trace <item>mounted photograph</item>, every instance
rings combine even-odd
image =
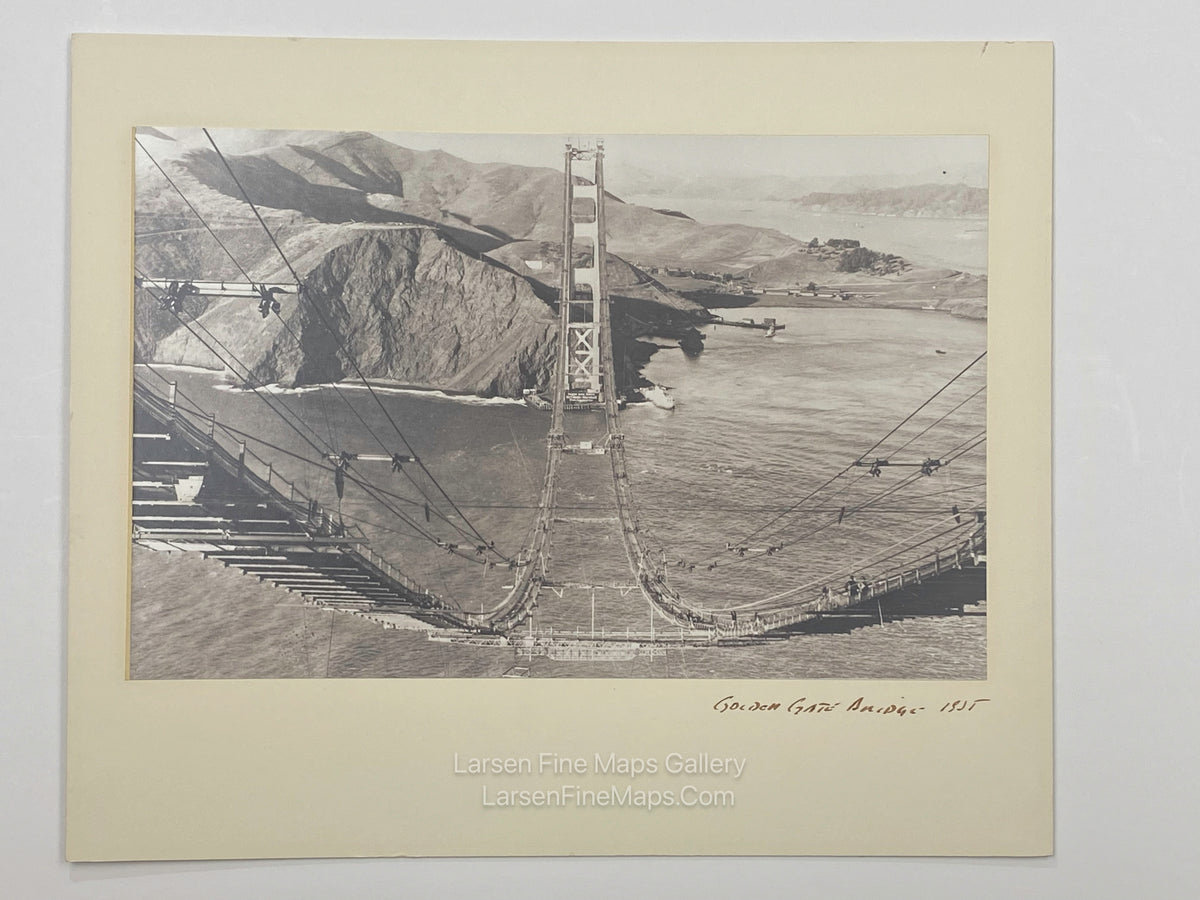
[[[329,132],[148,126],[135,130],[129,655],[130,679],[479,677],[985,680],[987,676],[988,140],[986,135],[807,136]]]

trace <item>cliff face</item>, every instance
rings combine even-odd
[[[303,279],[301,299],[288,298],[280,314],[287,327],[274,316],[262,320],[253,302],[241,300],[217,301],[198,320],[231,349],[262,382],[298,385],[357,378],[357,372],[338,347],[341,343],[367,378],[473,392],[485,396],[519,396],[522,388],[549,383],[558,331],[553,311],[537,297],[527,281],[496,265],[462,251],[429,228],[371,231],[326,253]],[[141,352],[159,361],[213,367],[215,359],[190,332],[180,327]]]

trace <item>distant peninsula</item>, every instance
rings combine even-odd
[[[988,189],[958,184],[922,184],[895,188],[864,190],[847,193],[813,192],[792,201],[811,212],[890,216],[948,218],[969,218],[986,219],[988,212]]]

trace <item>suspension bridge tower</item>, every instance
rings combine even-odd
[[[605,239],[603,169],[604,150],[602,141],[590,146],[567,145],[565,149],[563,259],[561,282],[561,337],[565,363],[561,384],[556,387],[564,392],[564,407],[573,409],[602,408],[616,386],[605,381],[612,376],[603,366],[602,349],[607,337],[608,315],[605,270]]]

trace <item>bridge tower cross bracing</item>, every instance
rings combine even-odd
[[[560,309],[562,345],[566,363],[562,376],[566,404],[573,408],[601,408],[616,386],[606,383],[601,358],[601,329],[606,328],[608,319],[606,281],[604,262],[606,253],[603,193],[603,143],[597,142],[593,147],[565,146],[563,259]],[[576,252],[584,252],[584,265],[574,265]]]
[[[527,550],[516,566],[516,578],[509,594],[486,619],[494,629],[507,632],[531,617],[543,585],[551,582],[553,530],[557,517],[558,490],[566,455],[584,459],[608,456],[615,516],[594,518],[593,523],[610,522],[619,530],[628,563],[646,600],[670,621],[691,624],[678,597],[667,587],[665,577],[642,541],[624,459],[624,437],[620,426],[618,390],[604,261],[606,255],[603,166],[604,148],[600,141],[591,146],[565,145],[564,160],[562,269],[560,279],[559,350],[552,385],[552,418],[548,436],[547,466],[540,497],[538,514]],[[576,443],[567,440],[567,412],[581,414],[570,425],[586,429],[596,427],[594,413],[603,413],[604,438]],[[576,256],[584,256],[583,265],[575,265]],[[560,550],[560,559],[569,556],[566,550]]]

